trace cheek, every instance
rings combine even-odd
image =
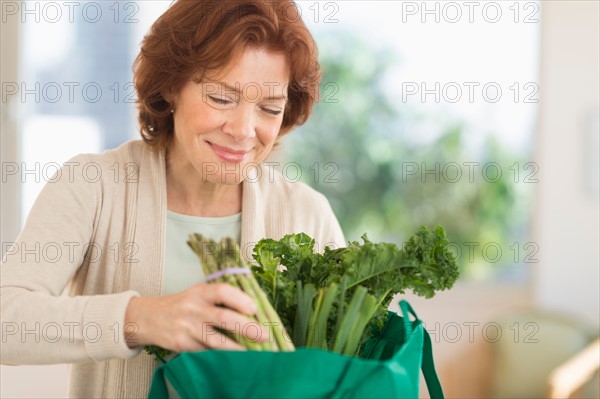
[[[180,122],[179,126],[183,127],[186,136],[191,137],[191,136],[195,137],[199,135],[206,134],[218,130],[223,123],[222,117],[216,111],[209,107],[205,106],[198,106],[180,116],[179,121]]]
[[[280,128],[281,123],[276,123],[262,129],[258,136],[259,140],[266,146],[270,146],[274,144],[279,134]]]

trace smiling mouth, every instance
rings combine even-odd
[[[208,144],[217,156],[227,162],[237,163],[241,163],[249,152],[249,150],[239,150],[233,149],[226,147],[221,146],[207,141],[206,143]]]

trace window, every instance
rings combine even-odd
[[[51,178],[57,167],[74,155],[87,152],[96,153],[116,147],[126,141],[138,137],[135,109],[135,95],[131,70],[140,42],[152,23],[170,5],[169,1],[123,2],[50,2],[30,1],[22,3],[11,3],[5,18],[20,18],[22,32],[21,81],[14,90],[21,107],[22,121],[20,140],[22,189],[21,208],[22,224],[42,186]]]
[[[349,240],[358,240],[365,231],[372,240],[402,243],[421,224],[440,224],[445,227],[461,264],[465,279],[523,282],[527,277],[525,264],[536,262],[537,245],[529,239],[529,222],[537,165],[531,161],[539,92],[538,79],[539,2],[422,2],[400,1],[340,2],[307,2],[299,2],[305,20],[319,42],[321,62],[325,70],[320,101],[311,120],[285,140],[291,143],[282,159],[294,160],[281,168],[290,179],[301,178],[328,195]]]

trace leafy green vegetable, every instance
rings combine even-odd
[[[387,309],[394,295],[410,289],[418,295],[430,298],[437,291],[451,288],[459,274],[455,258],[449,249],[449,244],[443,228],[439,226],[433,229],[422,226],[401,249],[390,243],[372,243],[365,234],[361,237],[364,243],[350,242],[348,247],[333,249],[327,247],[322,255],[314,252],[314,239],[303,233],[287,235],[280,240],[264,239],[258,242],[254,249],[253,258],[259,264],[251,268],[288,331],[293,331],[293,342],[298,346],[316,347],[350,355],[357,355],[361,346],[372,333],[382,328],[387,316]],[[283,271],[279,270],[280,265],[284,266]]]

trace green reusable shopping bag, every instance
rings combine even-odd
[[[420,371],[422,367],[431,398],[443,399],[443,393],[434,368],[430,339],[425,329],[408,302],[400,301],[402,316],[390,312],[386,323],[379,335],[368,340],[363,349],[363,358],[346,356],[318,349],[300,348],[293,352],[233,351],[205,351],[183,353],[156,368],[148,398],[155,399],[169,397],[169,388],[176,391],[180,398],[326,398],[418,398]],[[416,320],[409,320],[409,313],[413,315]]]

